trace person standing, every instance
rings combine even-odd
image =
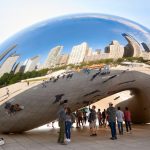
[[[106,110],[104,108],[104,111],[102,113],[102,124],[105,128],[106,126]]]
[[[128,133],[130,129],[130,134],[132,129],[131,126],[131,113],[128,108],[129,107],[125,107],[124,116],[125,123],[126,127],[126,130]]]
[[[90,129],[91,135],[89,136],[97,136],[96,129],[96,111],[95,110],[96,108],[93,104],[92,109],[90,109],[89,120],[90,125]]]
[[[114,108],[112,103],[110,101],[109,106],[109,108],[107,110],[108,120],[111,131],[111,133],[112,137],[109,139],[113,140],[117,139],[116,130],[116,109]]]
[[[58,142],[59,143],[63,145],[67,145],[66,144],[64,141],[65,127],[66,114],[65,111],[65,106],[63,103],[60,107],[59,111],[58,112],[58,121],[60,129],[59,133]]]
[[[71,133],[72,119],[72,115],[71,110],[68,106],[66,109],[66,113],[65,126],[66,140],[67,142],[71,142]]]
[[[120,107],[118,107],[118,109],[116,113],[117,120],[119,133],[121,135],[123,135],[123,125],[124,113],[122,112]]]
[[[102,126],[102,115],[100,110],[99,108],[97,114],[99,125],[99,127]]]

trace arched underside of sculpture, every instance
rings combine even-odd
[[[110,74],[104,75],[98,74],[97,71],[93,71],[89,74],[83,73],[82,72],[78,73],[75,72],[72,77],[67,79],[61,77],[55,82],[50,81],[46,84],[46,88],[42,88],[42,83],[30,88],[23,92],[13,97],[13,103],[17,103],[24,106],[24,110],[18,112],[14,115],[10,116],[6,113],[5,108],[4,109],[5,104],[0,105],[0,133],[14,133],[27,131],[45,124],[57,118],[57,112],[60,106],[60,102],[67,101],[68,105],[73,111],[82,107],[87,106],[88,103],[93,103],[111,95],[125,90],[132,90],[135,96],[128,100],[117,104],[122,107],[128,106],[132,113],[132,118],[133,122],[138,123],[145,123],[150,122],[150,76],[147,74],[135,71],[123,71],[113,70]]]

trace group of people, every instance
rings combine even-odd
[[[115,107],[114,108],[112,103],[109,103],[109,108],[107,109],[108,119],[109,124],[111,131],[111,135],[112,135],[111,139],[113,140],[117,139],[116,126],[116,118],[117,120],[118,128],[120,136],[121,135],[123,135],[123,121],[125,121],[126,131],[127,132],[131,133],[132,128],[131,127],[131,113],[128,108],[129,107],[125,107],[125,111],[123,112],[119,106],[117,109],[117,111]]]
[[[101,112],[99,108],[97,113],[96,111],[96,107],[94,106],[92,106],[92,108],[89,107],[90,112],[88,116],[86,111],[77,110],[76,113],[72,113],[69,107],[65,107],[65,105],[63,104],[58,112],[58,119],[60,130],[58,139],[58,143],[65,145],[71,142],[71,130],[72,124],[76,122],[76,127],[78,128],[86,124],[86,123],[88,119],[90,131],[90,136],[97,136],[97,129],[96,122],[98,118],[99,126],[99,127],[103,126],[106,127],[108,121],[108,126],[110,127],[111,131],[111,135],[112,135],[110,139],[113,140],[117,139],[116,122],[117,122],[118,127],[118,131],[120,135],[123,135],[124,132],[123,127],[123,122],[125,122],[126,129],[126,133],[127,132],[131,133],[132,128],[131,127],[131,114],[128,108],[129,107],[125,107],[125,111],[123,112],[119,106],[116,110],[115,106],[114,108],[112,103],[109,103],[109,107],[106,111],[105,108],[103,112]],[[66,134],[66,138],[65,140],[65,136]]]

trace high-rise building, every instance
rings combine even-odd
[[[118,41],[114,40],[113,40],[110,45],[105,48],[105,53],[109,53],[109,58],[118,59],[118,58],[122,58],[124,54],[124,46],[120,45]]]
[[[49,53],[48,56],[47,60],[45,61],[44,68],[50,68],[56,66],[56,63],[57,65],[60,57],[60,54],[63,48],[63,46],[55,46],[57,47],[52,48]]]
[[[15,54],[16,55],[12,55],[7,58],[0,67],[0,77],[5,73],[10,73],[13,69],[14,66],[16,62],[20,56]]]
[[[87,56],[89,52],[89,48],[87,43],[85,42],[84,42],[79,45],[74,46],[72,49],[71,53],[69,57],[68,64],[78,64],[82,62],[83,62],[83,61],[85,57],[86,56]]]
[[[0,54],[0,61],[11,51],[15,48],[16,48],[17,45],[14,45],[10,47]]]
[[[39,62],[39,56],[35,56],[35,57],[28,59],[25,65],[25,69],[24,72],[32,71],[37,69],[37,66]]]
[[[141,53],[141,46],[139,42],[130,35],[125,33],[121,35],[128,41],[128,43],[125,47],[125,50],[124,57],[140,57]]]

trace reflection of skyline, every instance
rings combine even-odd
[[[150,50],[146,43],[142,42],[141,44],[132,36],[128,34],[124,33],[121,35],[128,41],[128,45],[121,45],[117,40],[113,40],[108,46],[105,46],[105,50],[103,51],[99,49],[93,50],[93,48],[91,48],[87,42],[84,42],[78,45],[73,46],[71,50],[69,52],[71,53],[64,54],[63,51],[63,46],[56,46],[51,49],[48,53],[46,59],[45,57],[44,63],[40,64],[40,56],[35,56],[31,58],[26,58],[26,59],[23,63],[19,62],[17,64],[18,58],[19,60],[20,55],[17,54],[16,51],[10,51],[13,50],[11,49],[16,47],[17,46],[13,46],[8,49],[1,54],[3,55],[0,55],[1,59],[4,55],[5,54],[9,55],[1,65],[0,71],[0,75],[1,77],[4,73],[8,73],[12,71],[16,73],[21,71],[22,72],[26,72],[35,70],[39,70],[49,68],[58,67],[63,65],[76,64],[74,65],[84,62],[94,61],[102,59],[110,59],[108,58],[116,59],[124,57],[142,57],[145,59],[150,60]],[[11,54],[8,53],[11,52]]]
[[[17,50],[21,57],[22,61],[30,57],[34,57],[35,53],[38,55],[42,54],[41,60],[44,61],[47,56],[48,50],[58,45],[64,45],[64,53],[69,53],[69,51],[73,45],[77,45],[85,41],[94,49],[100,49],[104,50],[105,46],[108,45],[111,40],[114,39],[118,41],[123,45],[127,43],[125,39],[121,35],[121,33],[128,33],[136,38],[140,42],[144,42],[148,44],[150,43],[145,35],[149,35],[149,30],[142,26],[126,19],[119,17],[112,16],[108,15],[94,14],[78,14],[76,15],[72,15],[61,17],[56,18],[41,22],[26,29],[16,34],[16,35],[9,39],[0,46],[0,51],[7,49],[11,45],[18,43]],[[117,28],[117,33],[116,31]]]

